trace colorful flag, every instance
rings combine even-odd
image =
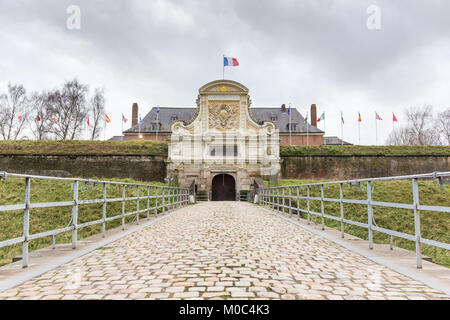
[[[358,111],[358,122],[361,122],[362,120],[360,113]]]
[[[232,57],[224,57],[224,66],[239,66],[239,63],[237,59]]]
[[[56,118],[54,115],[53,118],[54,123],[57,123]]]
[[[21,115],[19,115],[18,118],[21,122],[23,119]]]
[[[111,121],[109,117],[107,116],[109,115],[105,115],[105,119],[107,123],[110,123]]]
[[[160,112],[160,108],[158,107],[157,106],[156,112],[159,113]]]
[[[141,127],[142,124],[142,120],[140,115],[139,117],[139,124]]]
[[[320,122],[321,120],[325,120],[325,113],[323,112],[321,116],[317,119],[317,122]]]
[[[73,119],[70,115],[69,121],[71,122]]]
[[[344,120],[342,112],[341,113],[341,118],[342,124],[344,124]]]
[[[87,120],[87,125],[90,126],[89,116]]]
[[[393,122],[398,122],[398,121],[394,113],[393,114]]]
[[[382,118],[377,114],[379,113],[375,112],[376,116],[376,120],[382,120]]]
[[[129,120],[122,114],[122,121],[125,123]]]
[[[288,115],[292,114],[291,113],[291,105],[289,105],[288,111]]]
[[[39,114],[36,118],[36,122],[39,122],[40,120]]]
[[[309,124],[308,123],[308,114],[307,112],[305,119],[305,125]]]

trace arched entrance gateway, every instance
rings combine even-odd
[[[236,196],[235,179],[231,175],[225,174],[218,174],[213,178],[211,188],[212,192],[211,199],[213,201],[236,201]]]
[[[193,184],[198,186],[197,194],[201,194],[203,200],[207,194],[210,200],[234,201],[239,192],[252,190],[254,178],[265,177],[272,178],[278,175],[280,169],[279,146],[280,139],[275,125],[268,113],[264,118],[270,118],[266,120],[256,120],[250,108],[251,102],[247,87],[237,82],[229,80],[217,80],[206,84],[199,89],[195,112],[188,112],[183,108],[174,109],[172,115],[166,114],[170,119],[174,119],[170,128],[159,126],[164,130],[171,132],[168,149],[167,176],[178,175],[178,183],[185,188]],[[148,115],[152,119],[162,119]]]

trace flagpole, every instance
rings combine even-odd
[[[158,141],[158,137],[159,123],[159,104],[157,107],[156,125],[156,141]]]
[[[225,55],[223,54],[222,64],[223,66],[223,81],[224,79],[224,70],[225,66],[224,61]]]
[[[343,114],[341,110],[341,145],[343,145]]]
[[[289,105],[289,145],[292,145],[291,128],[291,103]]]
[[[378,145],[378,141],[377,128],[377,120],[375,117],[376,131],[376,145]]]
[[[306,119],[307,135],[307,146],[309,146],[309,133],[308,118],[308,111],[307,113]]]
[[[358,120],[358,144],[361,145],[360,140],[360,123]]]

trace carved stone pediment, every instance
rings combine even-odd
[[[222,130],[225,129],[234,129],[238,128],[238,123],[239,107],[237,104],[217,103],[213,103],[209,105],[209,116],[208,118],[209,128]]]

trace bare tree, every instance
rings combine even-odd
[[[52,116],[51,109],[50,94],[46,92],[38,93],[36,92],[31,95],[30,100],[31,108],[30,106],[31,114],[30,113],[31,130],[35,138],[38,140],[42,140],[50,138],[49,134],[50,135],[52,131]]]
[[[435,126],[438,133],[441,144],[446,145],[450,145],[450,109],[448,109],[444,111],[440,113],[439,112],[435,121]]]
[[[8,87],[8,94],[0,95],[0,135],[5,140],[16,140],[24,129],[24,125],[28,120],[28,101],[25,88],[21,84],[11,85],[9,82]]]
[[[418,107],[412,108],[406,111],[406,115],[408,120],[408,127],[413,140],[415,145],[430,145],[437,144],[437,137],[435,129],[433,126],[433,121],[432,106],[428,105],[424,105],[423,107]]]
[[[53,126],[53,131],[59,139],[74,139],[82,134],[84,120],[87,118],[86,96],[88,91],[88,86],[81,83],[76,79],[66,82],[61,90],[56,90],[50,93],[49,100],[51,103],[50,109],[53,116],[54,125]]]
[[[425,106],[411,108],[405,111],[405,114],[408,121],[406,127],[393,130],[385,143],[392,145],[434,145],[439,144],[439,135],[434,125],[432,110],[432,106],[424,105]]]
[[[104,125],[104,120],[106,115],[105,112],[105,103],[104,90],[100,89],[96,89],[94,95],[90,100],[89,107],[89,111],[93,116],[93,120],[91,132],[91,140],[94,140],[98,138],[102,129]]]

